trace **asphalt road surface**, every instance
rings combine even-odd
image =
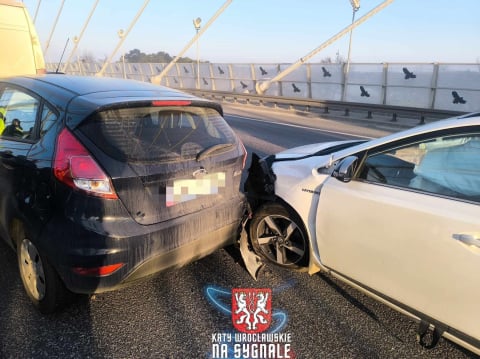
[[[272,290],[272,309],[276,319],[275,328],[277,332],[289,335],[290,358],[469,358],[475,356],[443,338],[432,351],[418,346],[415,341],[416,325],[413,321],[338,281],[324,274],[309,275],[289,271],[272,266],[264,267],[257,282],[253,280],[244,268],[236,250],[232,248],[218,251],[208,257],[175,271],[169,271],[124,289],[90,297],[82,297],[68,307],[53,315],[45,316],[38,313],[30,303],[23,289],[18,273],[15,254],[4,243],[0,241],[0,358],[211,358],[216,344],[234,345],[216,334],[233,334],[231,314],[231,291],[236,288],[268,288]],[[346,123],[341,125],[331,121],[260,111],[244,111],[234,107],[227,109],[227,120],[243,139],[249,152],[254,151],[262,155],[298,145],[329,140],[379,136],[385,131],[369,130]],[[285,358],[285,352],[279,351],[274,358]],[[230,352],[226,357],[234,358],[235,352]]]

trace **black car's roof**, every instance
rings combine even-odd
[[[67,75],[59,74],[47,74],[38,76],[21,76],[4,79],[0,81],[20,86],[40,95],[60,110],[82,116],[87,115],[104,106],[115,104],[154,100],[188,100],[202,103],[216,109],[222,114],[221,105],[203,100],[186,93],[165,87],[145,82],[115,78]]]
[[[8,81],[16,83],[20,85],[27,84],[34,84],[41,85],[41,83],[52,85],[64,90],[72,93],[78,96],[89,94],[114,91],[150,91],[154,92],[158,95],[167,96],[165,97],[174,96],[176,97],[182,94],[188,96],[180,92],[175,90],[145,82],[115,78],[86,76],[78,76],[58,74],[48,74],[37,76],[21,76],[8,78]]]

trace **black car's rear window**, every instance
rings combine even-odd
[[[182,106],[173,106],[171,107],[142,107],[105,110],[92,116],[80,126],[80,130],[86,135],[103,151],[115,159],[126,161],[157,161],[164,162],[195,158],[201,153],[206,151],[210,148],[227,149],[236,142],[235,135],[228,125],[216,110],[210,108]]]

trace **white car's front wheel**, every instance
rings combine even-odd
[[[267,203],[260,207],[255,213],[250,224],[250,236],[252,244],[256,253],[268,260],[276,264],[284,267],[298,269],[308,266],[309,250],[308,240],[299,217],[295,213],[279,203]]]

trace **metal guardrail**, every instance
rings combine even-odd
[[[347,77],[345,64],[306,63],[278,82],[272,83],[264,96],[285,97],[300,100],[327,101],[340,101],[344,102],[440,110],[459,112],[473,112],[480,111],[480,64],[416,63],[350,63]],[[291,65],[287,64],[236,64],[214,63],[176,63],[162,80],[162,85],[186,91],[193,90],[256,94],[256,88],[258,84],[271,80]],[[120,77],[149,82],[164,69],[167,64],[153,63],[111,63],[106,70],[104,76],[113,77]],[[65,72],[70,74],[85,75],[94,75],[100,71],[101,64],[78,61],[69,65]],[[52,72],[60,65],[47,63],[47,69]]]
[[[253,94],[245,94],[213,91],[197,90],[189,89],[188,92],[200,97],[222,102],[238,103],[242,103],[263,106],[270,106],[274,108],[285,108],[328,115],[334,111],[341,112],[344,117],[350,116],[350,112],[359,112],[364,113],[366,119],[373,119],[373,115],[391,116],[390,122],[397,122],[400,117],[407,117],[411,119],[418,119],[419,124],[424,124],[427,118],[431,120],[437,120],[460,115],[467,113],[465,112],[417,108],[397,106],[382,105],[326,100],[318,100],[259,95]]]
[[[294,109],[298,111],[316,113],[331,117],[337,116],[355,118],[364,113],[364,119],[376,121],[380,115],[390,123],[405,127],[407,122],[404,117],[409,119],[408,123],[412,124],[412,119],[418,119],[420,125],[427,120],[436,120],[470,112],[480,111],[478,105],[480,101],[480,68],[474,64],[351,64],[348,79],[344,76],[344,64],[306,64],[279,82],[274,84],[267,92],[260,96],[254,89],[259,82],[270,80],[285,68],[286,64],[225,64],[201,63],[198,69],[193,63],[177,63],[165,77],[161,84],[177,89],[220,101],[239,102]],[[111,63],[104,76],[126,78],[150,82],[153,77],[160,73],[166,64],[138,63]],[[92,75],[98,72],[100,64],[78,62],[70,64],[67,73],[81,75]],[[198,84],[198,74],[202,80]],[[54,64],[47,64],[49,69]]]

